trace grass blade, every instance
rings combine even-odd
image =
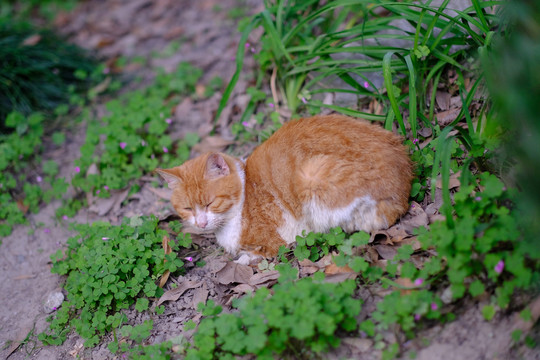
[[[454,224],[452,214],[452,204],[450,196],[449,182],[450,172],[451,150],[453,144],[454,138],[453,136],[447,136],[443,133],[438,145],[438,151],[441,157],[441,175],[443,204],[441,208],[441,213],[446,217],[446,221],[450,228],[453,228]]]
[[[391,58],[394,53],[389,51],[383,58],[383,72],[384,82],[387,92],[387,93],[391,106],[398,121],[402,133],[406,138],[406,131],[401,113],[399,112],[399,108],[394,92],[394,86],[392,81],[392,77]]]
[[[417,83],[415,69],[412,62],[410,55],[406,55],[405,60],[406,64],[409,70],[409,123],[411,127],[412,136],[415,140],[417,137],[417,104],[416,81]]]
[[[384,121],[384,128],[387,130],[392,131],[393,124],[395,116],[392,108],[391,107],[388,111]]]
[[[230,97],[238,80],[243,67],[245,51],[245,45],[250,34],[255,27],[259,24],[260,20],[258,16],[255,16],[244,30],[240,39],[236,56],[236,69],[224,92],[219,104],[214,120],[214,126],[216,125],[218,120]]]
[[[490,27],[484,15],[484,12],[479,3],[478,0],[471,0],[473,6],[475,10],[476,14],[486,29],[489,29]]]
[[[371,121],[378,121],[382,122],[385,121],[385,117],[382,115],[377,115],[363,112],[350,109],[350,108],[341,107],[341,106],[325,104],[320,104],[322,105],[317,105],[317,107],[328,108],[349,116],[360,118]]]

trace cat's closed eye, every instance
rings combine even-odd
[[[190,211],[191,213],[192,209],[193,208],[188,207],[183,209],[186,211]]]

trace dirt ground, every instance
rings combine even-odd
[[[171,72],[180,61],[188,61],[203,69],[205,80],[217,75],[228,81],[234,71],[234,58],[239,35],[230,10],[244,9],[247,14],[262,10],[261,1],[209,0],[196,1],[182,0],[105,0],[101,1],[84,1],[71,13],[58,15],[54,26],[72,41],[94,52],[107,62],[120,56],[146,58],[148,63],[142,66],[127,66],[123,71],[126,78],[142,75],[146,79],[152,78],[152,69],[162,67]],[[105,348],[109,338],[95,348],[84,349],[80,338],[73,333],[61,347],[41,347],[36,336],[47,328],[45,303],[50,295],[61,291],[61,277],[50,273],[50,255],[63,247],[71,234],[67,226],[72,222],[86,223],[104,219],[116,224],[125,216],[153,214],[163,218],[173,214],[167,199],[167,189],[152,189],[148,179],[141,179],[141,191],[126,199],[125,194],[114,194],[113,202],[97,201],[90,208],[81,210],[75,217],[60,221],[55,220],[54,213],[60,202],[52,202],[36,214],[28,215],[30,226],[17,226],[9,237],[4,238],[0,250],[0,267],[3,279],[0,286],[0,348],[0,357],[12,359],[111,359],[115,357]],[[456,321],[423,330],[414,341],[404,341],[403,348],[407,351],[415,351],[418,359],[540,359],[539,351],[513,346],[510,334],[516,329],[531,326],[522,322],[516,312],[499,313],[493,321],[486,323],[479,310],[488,299],[455,306]],[[208,238],[194,238],[202,250],[194,255],[195,259],[205,259],[206,265],[202,268],[191,266],[185,276],[172,279],[184,291],[177,291],[178,299],[165,302],[165,313],[154,318],[154,328],[148,343],[157,343],[182,336],[189,337],[191,333],[183,331],[183,325],[188,319],[200,320],[200,315],[196,310],[197,303],[211,298],[226,304],[246,290],[268,285],[277,279],[275,272],[251,273],[247,269],[233,268],[229,258]],[[179,105],[176,125],[179,137],[185,131],[195,131],[207,136],[207,125],[220,100],[217,96],[199,103],[186,101]],[[84,124],[73,131],[61,149],[44,153],[45,160],[53,159],[59,163],[62,175],[68,179],[73,175],[75,159],[79,157],[79,149],[85,138]],[[345,338],[341,347],[328,354],[328,358],[380,359],[381,353],[369,338]],[[235,118],[235,110],[229,107],[221,124],[220,135],[225,141],[215,146],[222,146],[232,139],[226,125]],[[237,87],[232,102],[241,109],[247,98],[244,93],[249,81],[244,78]],[[377,299],[372,293],[360,291],[358,295],[365,300],[361,317],[373,310]],[[133,325],[149,317],[133,311],[127,314]],[[165,52],[171,41],[181,44],[178,49],[165,57],[155,54]],[[390,329],[385,335],[385,341],[394,342],[397,336]],[[250,150],[249,146],[235,150],[243,156]],[[229,279],[242,273],[242,279]],[[94,114],[101,113],[98,103]],[[427,211],[428,204],[422,204],[422,209]],[[537,299],[533,306],[540,307]]]

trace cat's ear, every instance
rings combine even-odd
[[[224,159],[221,155],[216,153],[217,154],[212,154],[208,157],[207,161],[206,166],[205,178],[210,180],[219,178],[230,174],[230,170],[229,167]]]
[[[181,179],[173,173],[172,169],[156,169],[155,171],[159,173],[164,180],[167,181],[169,189],[174,189],[181,181]]]

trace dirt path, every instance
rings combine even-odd
[[[123,56],[144,58],[146,65],[128,67],[122,76],[131,77],[141,75],[147,79],[152,77],[153,69],[160,67],[171,72],[181,61],[187,61],[204,70],[203,81],[216,76],[229,79],[235,68],[234,57],[239,36],[236,30],[236,21],[228,15],[230,11],[256,10],[258,2],[217,1],[209,0],[203,1],[145,0],[125,1],[110,0],[102,2],[84,1],[70,14],[59,14],[54,25],[72,41],[88,49],[107,61]],[[60,277],[50,272],[50,255],[60,249],[72,233],[67,229],[70,222],[84,223],[105,220],[118,223],[122,216],[133,214],[149,215],[167,208],[167,204],[150,192],[143,192],[139,198],[131,201],[129,206],[101,217],[86,209],[79,212],[76,217],[58,222],[54,217],[55,210],[60,204],[59,200],[47,205],[37,214],[28,215],[30,226],[17,226],[11,235],[3,239],[0,255],[0,266],[3,280],[0,284],[0,298],[3,305],[0,310],[0,358],[21,359],[69,359],[79,355],[86,359],[105,359],[111,356],[109,352],[99,348],[81,352],[81,340],[72,335],[61,347],[37,348],[36,335],[48,327],[44,305],[49,294],[60,292]],[[76,133],[70,135],[64,145],[54,152],[44,154],[44,158],[56,160],[60,166],[60,176],[65,176],[67,180],[74,174],[74,160],[79,157],[79,149],[85,139],[85,126],[81,125]],[[164,341],[165,329],[157,327],[157,341]],[[167,55],[167,48],[172,43],[180,48],[176,51]],[[178,319],[173,319],[171,327],[179,328]],[[15,351],[15,346],[19,341],[24,343]],[[153,202],[150,207],[145,201]]]
[[[84,1],[71,14],[59,14],[55,25],[74,42],[96,52],[105,59],[111,60],[121,56],[145,58],[146,65],[126,67],[123,72],[129,76],[142,75],[146,80],[152,77],[152,69],[160,66],[171,72],[180,61],[187,61],[204,70],[203,81],[219,75],[227,82],[234,70],[234,58],[239,35],[236,31],[236,22],[231,15],[235,12],[255,12],[261,9],[261,1],[209,0],[198,1],[156,0],[108,1]],[[70,235],[68,224],[72,222],[84,223],[105,220],[117,223],[124,216],[157,214],[164,216],[170,211],[166,202],[144,185],[141,192],[129,200],[127,205],[100,216],[86,209],[79,212],[76,217],[58,222],[54,218],[54,211],[61,203],[54,202],[46,206],[37,214],[29,216],[30,226],[17,226],[9,237],[3,239],[0,255],[0,263],[3,279],[0,285],[0,336],[0,357],[14,359],[109,359],[111,355],[104,345],[91,349],[83,349],[81,339],[73,333],[62,346],[40,348],[35,335],[47,329],[45,302],[49,295],[60,291],[60,277],[50,273],[50,255],[63,246]],[[511,348],[510,334],[518,322],[513,315],[504,316],[489,323],[483,320],[479,310],[481,304],[467,304],[467,309],[459,312],[458,320],[448,326],[431,328],[420,334],[416,340],[404,343],[408,350],[417,349],[419,359],[511,359],[521,357],[528,359],[540,359],[538,352]],[[196,285],[177,301],[168,303],[164,314],[155,323],[150,343],[158,343],[183,334],[181,325],[193,317],[197,318],[196,304],[199,300],[209,298],[230,298],[235,294],[215,274],[225,263],[226,257],[205,239],[196,239],[205,250],[199,255],[212,259],[204,268],[192,268],[182,280]],[[54,159],[60,164],[61,175],[69,179],[74,170],[73,162],[79,155],[79,149],[84,140],[84,125],[58,150],[44,155],[45,159]],[[330,359],[346,357],[370,359],[380,359],[381,352],[373,348],[373,342],[368,339],[348,339],[340,349],[329,355]],[[186,117],[184,126],[200,132],[217,106],[218,97],[203,104],[184,103],[182,110]],[[139,322],[145,318],[133,313],[129,320]],[[247,85],[241,82],[237,89],[240,94]],[[374,305],[372,301],[364,306],[366,312]],[[426,338],[431,345],[422,350]],[[392,334],[389,330],[387,341],[391,341]],[[171,41],[177,48],[170,48]],[[18,349],[18,341],[23,343]]]

